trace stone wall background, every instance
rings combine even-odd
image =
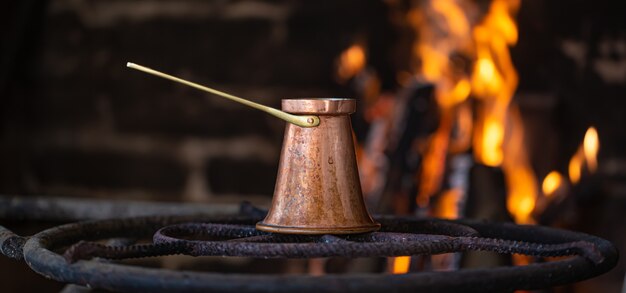
[[[379,35],[387,21],[383,4],[378,2],[334,1],[318,5],[306,2],[276,1],[217,1],[179,0],[97,1],[64,0],[48,2],[27,1],[13,5],[8,21],[15,25],[7,31],[13,42],[4,52],[6,83],[2,88],[2,131],[0,135],[0,192],[25,195],[38,194],[116,198],[196,201],[247,200],[264,203],[272,195],[282,138],[284,123],[265,114],[216,97],[126,68],[127,61],[145,65],[275,107],[280,107],[280,99],[287,97],[349,95],[350,91],[334,82],[334,62],[340,52],[365,35]]]

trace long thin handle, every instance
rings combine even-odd
[[[203,91],[211,93],[248,106],[265,112],[278,118],[293,124],[303,127],[315,127],[319,125],[320,121],[319,116],[309,115],[295,115],[284,112],[277,109],[260,104],[217,90],[170,75],[150,68],[133,63],[128,62],[127,67],[167,79],[190,86]]]

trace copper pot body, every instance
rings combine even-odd
[[[352,99],[283,99],[282,110],[289,113],[318,115],[320,119],[320,126],[306,128],[287,123],[284,138],[279,167],[272,204],[265,219],[255,225],[259,230],[276,233],[299,234],[348,234],[368,232],[378,230],[381,225],[373,221],[364,204],[356,161],[355,151],[349,114],[354,113],[356,109],[356,101]]]

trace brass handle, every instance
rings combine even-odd
[[[319,116],[309,115],[295,115],[284,112],[277,109],[253,102],[236,96],[203,86],[199,84],[188,81],[150,68],[129,62],[128,61],[127,67],[131,68],[180,83],[190,86],[203,91],[211,93],[248,106],[265,112],[278,118],[301,127],[315,127],[319,125],[320,121]]]

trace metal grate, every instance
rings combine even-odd
[[[274,292],[313,291],[341,292],[385,290],[439,292],[464,290],[478,292],[542,288],[574,282],[602,274],[616,265],[617,253],[612,244],[600,238],[584,234],[545,227],[487,223],[467,220],[452,221],[385,216],[376,218],[384,227],[378,232],[344,236],[328,235],[312,236],[272,234],[255,230],[254,224],[263,218],[263,212],[245,203],[237,215],[204,215],[148,216],[79,222],[54,227],[27,238],[16,235],[4,228],[0,228],[1,251],[9,257],[22,258],[37,273],[61,282],[117,291],[242,291],[270,291]],[[391,256],[435,254],[482,250],[508,254],[516,253],[540,257],[555,256],[572,256],[565,258],[528,265],[479,269],[465,269],[449,272],[421,272],[402,275],[378,274],[303,276],[225,274],[148,268],[101,261],[96,258],[121,259],[176,254],[199,256],[241,256],[265,258],[358,257],[382,257]],[[125,243],[112,245],[99,244],[104,240],[129,239]],[[153,238],[151,244],[133,244],[136,239]]]

